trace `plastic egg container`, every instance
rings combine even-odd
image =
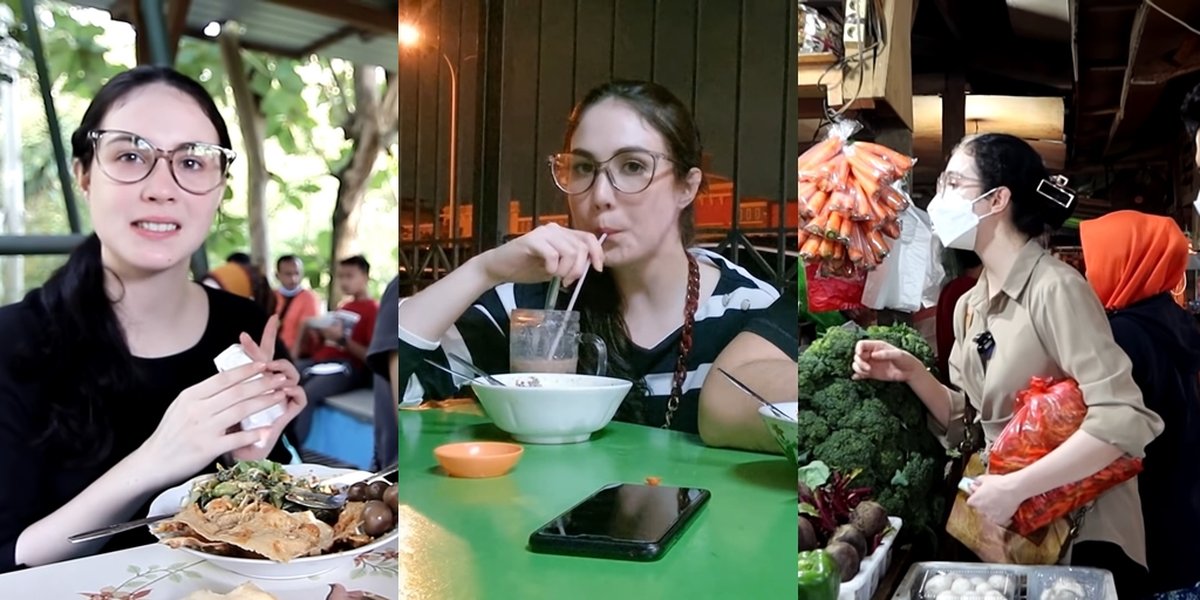
[[[1016,600],[1017,583],[1012,575],[1003,572],[984,569],[930,570],[925,573],[917,597],[923,600]]]

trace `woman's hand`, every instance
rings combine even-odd
[[[885,342],[873,340],[864,340],[857,343],[852,367],[854,380],[869,379],[891,382],[909,382],[915,373],[925,370],[922,363],[914,356]]]
[[[1011,474],[1006,475],[983,475],[977,478],[972,485],[972,491],[968,499],[967,504],[993,523],[1000,526],[1007,526],[1022,502],[1027,499],[1025,494],[1021,491],[1016,478]]]
[[[270,431],[266,429],[243,431],[236,427],[240,421],[251,415],[288,399],[287,393],[282,389],[287,379],[284,374],[267,372],[267,364],[255,362],[213,376],[182,391],[168,408],[155,431],[137,451],[145,455],[146,463],[161,469],[158,475],[164,478],[160,483],[169,484],[198,472],[218,457],[240,448],[267,441]],[[261,374],[262,378],[251,381],[246,380]]]
[[[305,390],[299,385],[301,375],[292,363],[285,359],[273,360],[279,323],[278,317],[272,316],[268,320],[263,332],[261,345],[255,343],[252,337],[243,332],[240,336],[240,342],[248,356],[257,362],[266,363],[266,377],[283,377],[282,386],[276,391],[284,393],[285,413],[273,422],[270,427],[251,430],[264,436],[255,443],[235,449],[231,453],[232,460],[260,460],[267,457],[276,444],[284,429],[301,411],[307,403]]]
[[[561,227],[552,223],[538,228],[480,256],[483,271],[492,282],[536,283],[546,281],[556,276],[561,278],[563,285],[569,285],[580,278],[586,271],[589,265],[599,271],[603,269],[604,252],[596,236],[590,233]]]

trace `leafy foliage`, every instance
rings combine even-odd
[[[857,483],[875,490],[877,500],[892,514],[900,517],[915,531],[931,528],[942,516],[942,503],[935,493],[942,480],[946,453],[926,426],[924,405],[905,384],[853,380],[851,367],[857,342],[864,339],[883,340],[911,353],[929,367],[934,361],[932,349],[916,331],[904,324],[863,330],[851,327],[830,328],[799,359],[800,404],[799,447],[801,460],[818,460],[842,472],[859,472]]]

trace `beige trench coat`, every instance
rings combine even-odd
[[[1144,449],[1164,428],[1160,417],[1145,407],[1140,390],[1133,379],[1131,362],[1114,340],[1105,312],[1089,284],[1075,269],[1050,256],[1034,239],[1023,248],[1001,289],[990,294],[985,276],[957,302],[955,313],[955,341],[949,361],[951,382],[962,391],[952,394],[950,426],[945,429],[931,419],[932,426],[947,447],[955,447],[963,437],[965,402],[970,401],[976,410],[988,448],[1012,417],[1016,393],[1027,388],[1032,377],[1074,377],[1090,410],[1081,428],[1095,437],[1112,444],[1133,456],[1144,457]],[[1136,478],[1105,493],[1086,516],[1076,541],[1107,541],[1119,544],[1134,561],[1146,566],[1145,535]],[[995,344],[986,372],[974,339],[986,331],[991,331]]]

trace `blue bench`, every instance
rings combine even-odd
[[[369,469],[373,460],[374,444],[374,400],[373,389],[361,388],[327,398],[325,403],[316,409],[306,447],[310,450],[355,466],[361,469]]]

